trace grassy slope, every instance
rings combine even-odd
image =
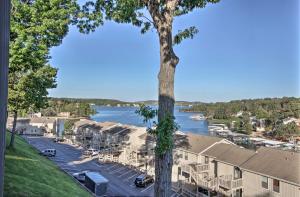
[[[5,185],[4,196],[41,196],[45,197],[49,196],[58,197],[71,197],[79,196],[81,197],[90,196],[90,194],[75,183],[73,179],[58,169],[58,167],[53,164],[53,162],[44,157],[39,155],[37,150],[36,150],[25,142],[26,141],[16,135],[15,144],[15,149],[7,149],[5,157]],[[10,134],[6,134],[6,139],[7,145],[10,138]]]

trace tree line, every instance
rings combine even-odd
[[[53,97],[48,99],[51,101],[58,102],[65,102],[82,103],[91,104],[100,105],[98,106],[106,105],[117,106],[119,104],[124,105],[129,104],[133,104],[129,102],[126,102],[114,99],[104,99],[82,98],[55,98]]]
[[[82,102],[79,100],[58,99],[57,99],[49,99],[49,101],[47,107],[43,109],[41,109],[41,112],[43,116],[57,116],[62,112],[70,112],[70,115],[73,117],[88,117],[96,113],[95,109],[87,102]]]
[[[284,119],[293,117],[297,119],[300,118],[300,98],[290,97],[285,97],[281,98],[275,98],[253,99],[236,100],[228,102],[206,103],[198,104],[188,108],[183,108],[182,111],[189,112],[196,112],[203,113],[207,117],[209,121],[214,122],[221,122],[226,124],[230,127],[235,131],[247,134],[249,134],[253,131],[255,131],[255,125],[251,125],[250,121],[250,117],[254,117],[257,119],[263,119],[266,130],[273,131],[273,135],[279,137],[295,135],[299,135],[299,129],[294,123],[290,123],[286,125],[282,124]],[[234,125],[230,124],[234,121]]]

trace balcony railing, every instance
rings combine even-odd
[[[242,178],[238,179],[233,179],[229,177],[233,177],[230,175],[228,176],[220,176],[219,179],[219,186],[220,186],[227,189],[233,189],[238,188],[243,186],[243,182]]]
[[[203,171],[208,171],[209,169],[209,164],[197,164],[196,167],[198,173],[205,172]]]
[[[218,184],[218,178],[216,177],[211,177],[207,178],[202,178],[198,179],[198,185],[205,188],[212,189],[216,188]]]
[[[207,164],[191,164],[187,165],[183,165],[181,169],[182,169],[182,171],[189,173],[191,177],[198,185],[209,189],[213,189],[217,187],[218,183],[218,178],[212,177],[208,177],[202,178],[200,174],[204,171],[208,170],[209,169],[209,165]]]
[[[232,189],[238,188],[243,186],[243,179],[241,178],[239,179],[233,180],[232,183]]]
[[[231,180],[227,180],[222,178],[219,178],[219,186],[227,189],[231,189]]]
[[[209,170],[209,164],[203,164],[198,163],[194,164],[190,164],[182,165],[181,169],[183,170],[181,171],[184,171],[188,173],[190,173],[190,171],[192,171],[199,174],[201,173]]]
[[[190,166],[188,165],[182,165],[181,168],[181,170],[187,173],[190,173]]]
[[[222,194],[226,196],[231,196],[232,194],[232,190],[228,190],[218,189],[216,191],[221,194]]]

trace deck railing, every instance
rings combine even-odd
[[[209,164],[199,164],[197,165],[196,166],[197,172],[200,173],[205,172],[203,171],[208,171],[209,169]]]
[[[190,164],[182,165],[181,167],[182,171],[184,171],[188,173],[190,173],[192,170],[192,172],[200,174],[201,173],[205,171],[208,171],[209,169],[209,164],[202,164],[198,163],[200,164]]]
[[[232,194],[232,190],[228,190],[226,191],[222,189],[217,189],[216,191],[221,194],[225,195],[226,196],[231,196]]]
[[[200,178],[198,181],[198,185],[205,188],[212,189],[216,188],[218,184],[218,178],[216,177],[211,177],[207,178]]]
[[[229,180],[225,179],[221,177],[219,179],[219,186],[227,189],[231,189],[231,180]]]
[[[188,165],[182,165],[181,168],[181,170],[187,173],[190,173],[190,166]]]
[[[202,178],[200,174],[202,174],[200,173],[209,169],[209,165],[207,164],[197,164],[195,165],[183,165],[181,169],[182,169],[182,171],[189,173],[192,179],[200,186],[205,187],[203,188],[213,189],[217,187],[218,183],[218,178],[216,177],[208,177]]]
[[[242,178],[238,179],[230,179],[231,175],[227,176],[220,176],[219,179],[219,186],[220,186],[227,189],[233,189],[238,188],[243,186],[243,182]]]
[[[232,189],[238,188],[243,186],[243,179],[241,178],[239,179],[233,180],[232,183]]]

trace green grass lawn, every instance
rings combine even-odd
[[[14,149],[6,149],[5,158],[5,179],[4,183],[5,187],[4,192],[4,196],[8,197],[23,196],[34,197],[32,196],[47,197],[76,197],[76,196],[80,197],[91,196],[89,193],[82,188],[69,176],[60,170],[53,162],[42,156],[38,154],[38,151],[32,147],[23,139],[18,136],[16,136]],[[7,133],[6,138],[7,145],[9,143],[10,135],[11,134]]]

